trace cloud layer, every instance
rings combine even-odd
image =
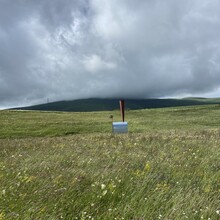
[[[163,1],[159,0],[73,0],[37,0],[0,0],[0,106],[10,106],[46,102],[47,98],[53,101],[57,100],[96,97],[114,97],[139,98],[173,96],[203,94],[218,90],[220,86],[220,16],[219,12],[220,2],[216,0],[193,1],[188,0],[181,2],[174,0]]]

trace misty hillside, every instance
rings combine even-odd
[[[82,100],[65,101],[61,101],[44,104],[37,105],[25,107],[17,108],[15,109],[28,110],[52,111],[58,111],[79,112],[102,111],[109,111],[119,109],[119,99],[80,99]],[[131,99],[125,100],[125,107],[127,110],[131,110],[151,108],[160,108],[166,107],[185,106],[198,105],[211,104],[216,104],[220,103],[220,99],[216,98],[217,99],[197,98],[186,98],[182,99],[141,99],[137,100]]]

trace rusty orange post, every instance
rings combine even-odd
[[[125,115],[124,111],[125,103],[124,105],[124,100],[120,100],[120,109],[123,123],[124,121]]]

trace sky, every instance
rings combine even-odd
[[[18,106],[30,105],[49,101],[70,100],[85,98],[153,98],[194,96],[207,97],[220,97],[220,0],[186,0],[182,1],[170,0],[46,0],[0,0],[0,108]]]

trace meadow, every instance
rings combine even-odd
[[[111,134],[111,122],[110,115],[114,115],[114,121],[121,121],[119,111],[79,113],[63,112],[15,111],[0,111],[0,220],[17,219],[25,220],[34,219],[47,219],[52,220],[65,219],[69,220],[76,219],[113,219],[152,220],[158,219],[169,220],[196,219],[216,220],[220,218],[220,105],[206,105],[208,106],[184,107],[138,110],[127,111],[126,116],[129,126],[129,134]]]

